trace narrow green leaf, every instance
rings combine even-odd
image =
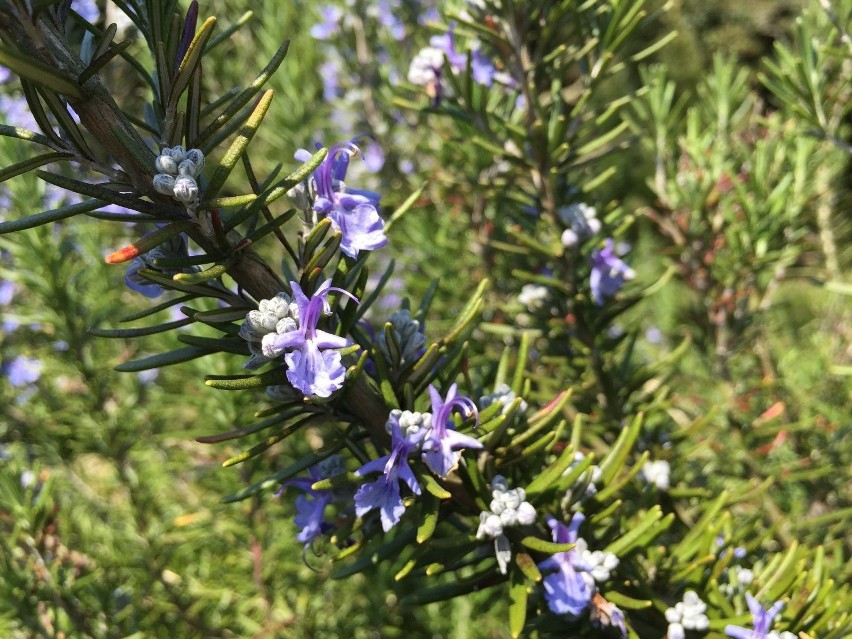
[[[416,542],[421,545],[431,539],[436,528],[439,516],[440,500],[433,495],[427,492],[421,496],[419,500],[421,512],[421,521],[417,528]]]
[[[61,94],[77,99],[83,99],[84,95],[78,85],[51,67],[28,55],[10,48],[0,43],[0,64],[9,68],[22,78]]]
[[[316,415],[309,415],[284,428],[278,433],[267,438],[248,450],[225,461],[221,466],[228,467],[244,462],[263,453],[273,446],[279,443],[291,435],[304,425],[316,418]]]
[[[206,198],[215,198],[223,186],[228,177],[238,163],[256,133],[269,109],[274,94],[273,90],[267,90],[261,96],[248,119],[241,129],[240,134],[231,144],[217,167],[204,192]]]
[[[215,37],[211,39],[205,49],[205,53],[208,53],[218,45],[223,42],[245,25],[254,17],[254,13],[249,10],[242,14],[242,16],[234,23],[230,25],[223,30]]]
[[[79,76],[78,80],[81,85],[96,74],[112,60],[115,56],[123,54],[132,44],[132,40],[125,40],[95,57]]]
[[[640,412],[635,416],[630,425],[624,428],[609,452],[606,457],[602,459],[600,466],[601,475],[600,482],[604,486],[609,484],[623,465],[628,456],[640,433],[644,418],[644,413]]]
[[[466,329],[471,325],[483,304],[484,295],[489,285],[488,279],[484,279],[477,288],[472,297],[459,314],[459,318],[448,334],[441,339],[441,344],[450,344],[457,340]]]
[[[430,474],[425,473],[418,476],[418,480],[426,489],[426,491],[440,500],[446,500],[451,498],[452,494],[441,486],[435,478]]]
[[[247,88],[234,98],[221,114],[202,131],[197,142],[198,147],[203,149],[208,141],[226,124],[250,102],[281,64],[285,58],[289,45],[289,39],[281,45],[271,60],[252,83]]]
[[[451,599],[503,583],[507,578],[498,574],[493,565],[488,568],[467,578],[455,579],[449,583],[429,588],[421,588],[401,598],[400,602],[405,605],[418,606]]]
[[[217,19],[211,16],[197,29],[195,36],[190,44],[180,65],[169,95],[168,103],[170,109],[176,109],[181,95],[187,87],[196,68],[200,62],[206,44],[210,38],[215,27]]]
[[[413,527],[398,531],[392,539],[383,543],[374,543],[364,549],[361,557],[353,563],[339,569],[331,574],[331,579],[342,579],[361,572],[370,567],[378,564],[389,557],[395,557],[415,539],[416,531]],[[382,541],[381,536],[377,540]]]
[[[213,324],[230,323],[236,321],[243,321],[252,308],[248,307],[233,307],[226,309],[217,309],[206,311],[196,312],[192,317],[198,321],[207,324]]]
[[[41,134],[24,128],[7,125],[0,125],[0,136],[14,138],[36,143],[53,148],[54,144],[48,137]]]
[[[650,600],[640,599],[636,599],[615,591],[608,591],[604,593],[604,597],[610,602],[623,609],[637,610],[644,609],[651,607],[654,603]]]
[[[385,224],[384,230],[385,234],[389,234],[394,224],[402,218],[414,205],[419,199],[427,186],[425,184],[421,186],[406,199],[390,216]]]
[[[0,235],[19,231],[66,219],[75,215],[90,212],[106,203],[100,200],[86,200],[77,204],[69,205],[14,220],[0,222]]]
[[[528,590],[525,576],[521,570],[513,570],[511,574],[509,590],[509,625],[510,633],[513,638],[517,638],[521,635],[526,619]]]
[[[158,325],[145,327],[124,329],[102,329],[91,327],[87,329],[87,333],[98,337],[113,338],[133,338],[161,333],[185,326],[194,322],[193,318],[187,318]]]
[[[193,223],[187,220],[185,221],[175,222],[164,226],[140,238],[134,242],[112,253],[104,259],[109,264],[123,263],[131,260],[151,250],[173,238],[194,228]]]
[[[610,552],[620,557],[630,549],[634,547],[639,539],[644,535],[647,530],[651,528],[661,520],[663,516],[662,509],[658,506],[654,506],[641,516],[637,517],[637,521],[631,522],[628,532],[623,535],[618,539],[611,543],[605,548],[605,552]]]
[[[109,202],[133,210],[159,217],[165,214],[170,214],[177,217],[183,214],[177,207],[170,207],[144,200],[138,197],[124,195],[98,184],[93,184],[38,170],[35,174],[41,179],[53,185],[85,196],[102,200],[102,204]]]
[[[186,347],[165,353],[155,355],[137,360],[133,360],[125,362],[114,367],[114,370],[121,372],[136,372],[169,366],[181,363],[211,354],[213,351],[206,349],[195,347]]]
[[[223,376],[218,376],[210,375],[205,377],[205,384],[210,387],[225,390],[242,390],[252,388],[259,388],[284,383],[285,378],[283,366],[257,375]]]
[[[196,298],[194,295],[187,295],[168,300],[155,306],[121,317],[118,321],[120,323],[125,323],[145,318],[167,309],[178,304],[183,304]]]
[[[30,171],[55,161],[72,158],[73,154],[65,152],[50,152],[22,161],[0,169],[0,182],[4,182],[7,180]]]
[[[270,190],[255,199],[247,206],[233,215],[225,225],[225,230],[228,231],[234,228],[269,204],[283,196],[294,186],[308,177],[322,162],[327,154],[327,149],[323,148],[306,161],[302,166],[279,182]]]
[[[521,539],[521,544],[532,550],[546,554],[554,554],[563,552],[567,552],[575,547],[576,544],[572,543],[556,543],[549,541],[543,540],[537,537],[531,536]]]
[[[216,443],[241,438],[261,431],[303,414],[303,408],[300,406],[281,412],[261,421],[242,428],[214,435],[202,436],[196,438],[196,442],[207,444]]]
[[[172,276],[173,281],[188,283],[202,283],[217,279],[221,277],[227,273],[230,262],[229,260],[227,263],[214,265],[202,271],[187,273],[179,273]]]
[[[218,352],[222,352],[246,356],[250,355],[247,342],[241,338],[227,339],[205,337],[193,335],[183,335],[178,335],[178,340],[186,344],[212,350],[214,349]]]
[[[526,578],[533,582],[537,583],[541,581],[542,576],[534,560],[528,553],[522,552],[516,552],[513,558],[515,563],[520,569],[522,571]]]
[[[282,483],[321,461],[338,452],[345,447],[347,440],[343,439],[319,450],[301,457],[295,463],[265,479],[250,486],[243,490],[223,498],[223,503],[231,503],[245,499],[273,488],[279,488]],[[415,532],[411,529],[411,537],[413,538]]]
[[[558,458],[549,466],[539,474],[533,481],[528,484],[525,490],[528,497],[533,497],[546,490],[552,487],[555,483],[570,466],[574,461],[574,447],[570,445],[566,445]]]

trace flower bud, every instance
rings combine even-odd
[[[191,161],[195,165],[197,172],[195,175],[196,178],[201,172],[205,164],[205,157],[202,151],[196,148],[192,148],[186,152],[186,160]]]
[[[175,180],[174,190],[173,194],[176,199],[187,204],[194,202],[199,197],[199,188],[194,178],[188,176],[182,175]]]
[[[156,169],[161,173],[165,174],[176,175],[178,171],[178,165],[172,157],[168,155],[159,155],[155,162]]]
[[[526,502],[521,503],[517,510],[517,516],[518,522],[522,525],[530,525],[534,523],[536,519],[536,512],[534,507],[530,503],[525,501]]]
[[[153,177],[153,185],[155,190],[159,193],[166,195],[172,196],[173,194],[175,183],[175,178],[171,175],[164,173],[159,173]]]
[[[177,146],[170,148],[163,149],[162,155],[170,155],[178,164],[186,158],[186,151],[184,147],[178,144]]]
[[[198,175],[198,171],[196,165],[191,161],[185,158],[178,166],[178,171],[179,175],[184,176],[188,176],[194,178]]]
[[[568,248],[576,246],[579,240],[577,233],[570,229],[566,229],[563,233],[561,237],[561,242],[564,247]]]

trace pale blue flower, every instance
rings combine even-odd
[[[334,229],[342,234],[340,249],[347,256],[356,258],[361,250],[374,250],[382,247],[388,242],[384,232],[384,222],[379,214],[378,203],[380,196],[373,192],[348,188],[343,184],[351,155],[361,154],[360,150],[353,142],[337,143],[331,147],[326,158],[314,173],[317,196],[313,208],[316,212],[324,214],[332,221]]]
[[[606,239],[604,248],[593,252],[592,257],[592,267],[590,277],[590,286],[593,298],[597,305],[602,305],[605,298],[613,296],[621,287],[625,281],[635,277],[635,272],[616,255],[612,239]]]
[[[400,493],[400,482],[404,482],[415,495],[421,495],[421,489],[408,463],[407,457],[417,446],[425,431],[419,430],[406,437],[402,432],[399,422],[399,415],[391,413],[388,422],[392,438],[390,454],[367,463],[356,472],[359,477],[369,473],[381,471],[383,475],[374,481],[361,486],[354,496],[356,516],[362,517],[374,509],[379,509],[382,528],[386,533],[398,523],[405,510]]]
[[[593,577],[585,571],[578,549],[574,549],[555,554],[537,565],[544,575],[543,582],[546,600],[551,611],[557,614],[579,615],[588,607],[595,590]],[[575,512],[568,527],[551,516],[546,521],[552,532],[552,538],[555,543],[576,543],[578,538],[578,529],[585,520],[585,515]]]
[[[767,639],[772,635],[777,633],[771,633],[770,629],[776,616],[784,606],[784,603],[779,601],[766,609],[749,593],[746,593],[746,601],[753,618],[753,629],[748,629],[740,626],[728,625],[725,628],[725,634],[734,639]]]
[[[293,386],[308,396],[328,397],[335,391],[342,387],[346,369],[342,366],[340,353],[336,350],[351,345],[348,339],[318,329],[317,324],[321,316],[331,314],[327,299],[328,294],[333,290],[353,298],[348,292],[332,287],[330,278],[320,285],[310,299],[305,295],[298,283],[291,282],[294,301],[298,308],[298,325],[282,332],[269,333],[262,338],[263,356],[273,359],[288,351],[285,358],[288,367],[287,378]]]
[[[11,386],[16,387],[27,386],[35,383],[40,378],[43,366],[41,361],[23,356],[18,356],[3,366],[0,372],[7,377]]]
[[[336,35],[339,31],[339,24],[342,17],[342,10],[336,6],[332,5],[328,5],[320,8],[321,17],[321,21],[311,27],[310,32],[311,36],[317,39],[326,40]]]
[[[479,449],[484,446],[472,437],[457,432],[451,424],[451,416],[453,409],[457,407],[461,409],[465,417],[477,416],[476,406],[468,397],[456,396],[457,385],[453,384],[448,390],[446,398],[442,398],[435,386],[429,385],[432,414],[432,427],[422,443],[422,458],[429,468],[443,479],[458,465],[461,455],[461,450],[469,448]]]

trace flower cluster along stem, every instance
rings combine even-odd
[[[163,206],[164,211],[174,211],[175,218],[184,215],[168,197],[157,193],[152,186],[155,156],[112,98],[109,92],[96,74],[86,80],[82,87],[83,99],[69,98],[69,102],[79,116],[81,122],[107,153],[118,161],[138,193]],[[57,25],[47,12],[41,12],[35,19],[35,29],[28,29],[29,17],[8,15],[0,23],[0,41],[11,44],[29,56],[64,72],[76,80],[86,67],[76,54],[69,49]],[[252,249],[242,249],[236,255],[227,272],[242,289],[258,300],[273,297],[284,288],[284,284],[271,267]],[[381,440],[388,438],[384,426],[388,414],[380,395],[360,377],[349,382],[346,401],[347,409]],[[214,229],[206,229],[197,224],[186,233],[209,254],[232,253],[231,247],[243,245],[243,236],[234,230],[226,234],[227,247],[223,247]]]

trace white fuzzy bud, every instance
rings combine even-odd
[[[197,200],[199,195],[199,188],[194,178],[182,175],[175,180],[174,190],[173,194],[176,199],[182,202],[189,204]]]
[[[172,157],[168,155],[161,155],[156,158],[155,165],[157,170],[161,173],[173,175],[176,175],[178,170],[178,165]]]
[[[480,515],[480,524],[476,534],[477,539],[482,539],[486,537],[495,538],[502,535],[503,527],[500,517],[492,513],[481,512]]]
[[[194,148],[187,151],[185,159],[192,162],[195,166],[197,171],[196,176],[200,174],[205,164],[205,157],[203,153],[200,149]]]
[[[165,173],[159,173],[153,177],[153,188],[159,193],[166,195],[172,196],[174,191],[175,179],[173,176]]]
[[[197,167],[192,161],[188,160],[184,160],[179,163],[178,170],[179,175],[184,176],[188,176],[194,178],[198,175]]]
[[[576,246],[579,240],[577,233],[570,229],[566,229],[563,233],[561,237],[561,242],[564,247],[568,248]]]
[[[517,515],[518,523],[522,525],[532,525],[536,520],[536,512],[534,507],[528,502],[524,501],[519,506],[517,510]]]
[[[162,152],[163,155],[170,155],[178,164],[186,158],[186,151],[184,147],[178,144],[177,146],[169,148],[164,148]]]

